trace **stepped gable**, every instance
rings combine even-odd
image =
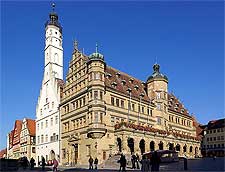
[[[210,129],[214,129],[221,128],[225,127],[225,118],[221,119],[209,121],[207,128],[210,130]]]
[[[125,73],[121,72],[120,71],[109,66],[106,66],[106,77],[105,82],[106,86],[117,91],[127,95],[129,95],[128,91],[128,88],[132,89],[132,91],[131,96],[135,98],[140,98],[140,94],[143,93],[144,95],[143,99],[141,100],[150,101],[149,97],[147,95],[146,88],[146,84],[143,82]],[[116,84],[116,85],[114,88],[113,85]]]
[[[35,120],[30,119],[26,119],[27,121],[27,127],[29,131],[29,133],[31,136],[35,136],[36,134],[36,124]]]
[[[15,124],[13,132],[13,137],[12,138],[13,140],[12,141],[13,145],[18,144],[20,141],[20,135],[22,127],[22,121],[18,120],[17,121],[16,119]]]
[[[64,82],[62,79],[56,78],[56,80],[58,84],[61,88],[63,88],[65,83]]]
[[[168,108],[171,112],[172,111],[182,114],[189,116],[190,116],[187,110],[188,109],[185,109],[184,105],[177,99],[179,98],[177,98],[172,94],[168,94]]]

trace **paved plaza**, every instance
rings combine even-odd
[[[220,172],[225,171],[224,165],[225,161],[225,158],[223,157],[219,157],[221,158],[217,158],[214,160],[213,158],[209,158],[189,159],[188,162],[188,170],[186,171],[193,172],[201,172],[205,171],[209,172],[220,171]],[[107,167],[103,168],[103,166],[99,165],[99,169],[97,170],[90,170],[86,167],[88,166],[70,167],[60,167],[59,170],[61,172],[74,172],[72,171],[79,172],[79,171],[86,172],[98,172],[96,171],[103,172],[114,172],[118,171],[119,167],[119,163],[118,165],[118,169],[114,168]],[[184,171],[184,162],[185,161],[181,160],[178,162],[171,163],[165,164],[160,164],[160,171],[171,171],[175,172]],[[42,170],[39,168],[34,169],[36,170],[26,170],[20,169],[19,171],[33,172],[37,172]],[[134,170],[129,167],[131,166],[127,166],[127,171],[134,172],[141,171],[139,170]],[[51,170],[52,172],[51,167],[47,167],[46,170],[46,171],[50,172]]]

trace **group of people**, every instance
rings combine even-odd
[[[160,157],[156,151],[155,151],[150,158],[149,160],[144,154],[143,156],[141,161],[140,161],[142,165],[141,170],[142,172],[155,171],[159,171],[159,167],[160,161],[161,163]]]
[[[137,153],[136,155],[134,154],[133,153],[131,157],[132,169],[137,169],[135,168],[140,169],[139,162],[140,161],[139,156]]]
[[[98,167],[98,161],[97,156],[94,161],[93,159],[90,155],[89,162],[89,169],[92,169],[93,171],[93,162],[95,166],[95,167],[96,171]]]
[[[140,169],[139,162],[141,163],[141,171],[144,172],[155,171],[159,171],[160,157],[156,151],[155,151],[149,159],[144,155],[143,154],[142,160],[139,159],[139,155],[137,154],[132,154],[131,159],[132,167],[130,168],[135,169]],[[126,160],[125,155],[121,154],[121,156],[119,160],[118,159],[118,163],[120,163],[120,167],[119,171],[125,172],[126,170],[127,161]]]
[[[33,157],[30,159],[30,160],[29,162],[26,156],[22,157],[19,159],[20,166],[25,170],[26,170],[29,165],[31,169],[34,169],[35,161]]]
[[[57,172],[58,164],[58,162],[55,158],[51,161],[54,161],[52,162],[53,166],[53,172]],[[40,164],[42,168],[42,171],[46,170],[45,169],[46,164],[45,159],[42,155],[41,164]]]

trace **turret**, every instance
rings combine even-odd
[[[159,128],[163,127],[161,126],[166,126],[167,116],[165,116],[167,111],[167,101],[168,83],[168,78],[160,72],[160,65],[158,64],[154,64],[153,69],[154,70],[152,75],[148,77],[147,82],[147,93],[148,95],[155,105],[155,108],[153,112],[153,115],[156,119],[156,124],[159,125]],[[163,120],[164,119],[166,120]]]
[[[98,47],[96,43],[96,52],[91,54],[87,63],[88,67],[88,76],[89,78],[88,82],[89,102],[89,114],[91,114],[92,118],[92,122],[89,126],[88,133],[88,137],[93,138],[93,139],[100,138],[104,136],[106,132],[104,120],[105,113],[104,93],[105,95],[105,84],[104,80],[105,72],[105,67],[104,56],[98,52]]]

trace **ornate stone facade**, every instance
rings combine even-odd
[[[164,149],[174,149],[178,151],[180,156],[185,155],[189,157],[200,156],[199,152],[200,142],[197,136],[193,118],[179,101],[173,94],[168,93],[168,78],[160,72],[158,63],[153,66],[154,72],[145,83],[139,80],[107,65],[103,56],[97,51],[89,56],[87,56],[78,50],[77,42],[75,42],[74,51],[69,66],[69,70],[66,77],[66,82],[61,93],[60,113],[61,117],[61,160],[62,164],[87,164],[89,156],[98,157],[100,163],[117,153],[122,152],[126,154],[136,153],[140,154],[151,150]]]

